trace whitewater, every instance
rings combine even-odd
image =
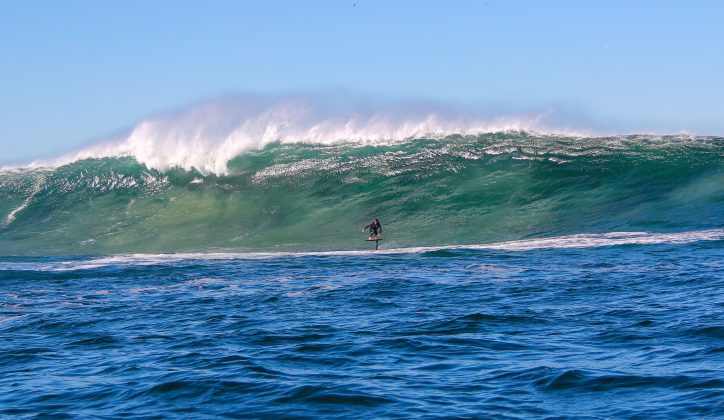
[[[298,95],[271,96],[247,94],[209,101],[140,122],[128,132],[56,158],[35,161],[27,165],[14,168],[55,167],[85,159],[129,156],[148,167],[163,171],[173,168],[199,171],[204,174],[227,175],[229,161],[247,151],[262,149],[270,144],[359,145],[381,145],[398,143],[417,138],[439,138],[454,134],[465,135],[511,131],[546,130],[554,134],[559,131],[547,129],[544,121],[551,111],[505,115],[476,112],[438,103],[403,102],[369,103],[360,99],[353,101],[328,96]],[[567,134],[576,134],[571,130],[566,130]]]
[[[724,383],[721,378],[724,318],[724,137],[688,135],[607,135],[552,129],[545,113],[509,116],[488,116],[432,105],[352,105],[297,98],[248,97],[207,103],[143,121],[127,132],[62,156],[0,170],[0,407],[0,416],[277,418],[542,417],[721,417],[724,409]],[[383,239],[377,252],[360,229],[375,217],[383,223]]]

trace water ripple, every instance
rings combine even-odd
[[[282,256],[258,258],[162,258],[154,260],[109,258],[102,265],[92,259],[51,260],[40,258],[0,260],[0,265],[16,267],[0,272],[0,417],[188,418],[319,417],[388,418],[430,417],[497,418],[721,417],[724,413],[724,381],[721,376],[724,347],[722,300],[724,284],[722,266],[710,262],[724,259],[724,249],[703,242],[582,248],[531,249],[520,251],[486,249],[405,253]],[[83,269],[58,270],[73,265]]]

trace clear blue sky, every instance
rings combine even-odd
[[[511,109],[557,107],[598,128],[623,132],[646,130],[724,135],[724,1],[521,1],[512,0],[398,1],[377,0],[291,1],[124,1],[7,1],[0,3],[0,163],[56,154],[131,126],[150,114],[237,92],[281,93],[289,91],[344,88],[366,94],[496,104]]]

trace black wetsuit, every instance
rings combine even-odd
[[[378,236],[381,231],[381,225],[377,220],[369,225],[365,226],[365,230],[369,228],[370,230],[371,235],[369,236]]]

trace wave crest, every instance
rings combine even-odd
[[[128,134],[64,156],[52,162],[34,162],[32,166],[56,166],[84,159],[129,156],[151,168],[163,171],[172,168],[194,169],[206,174],[224,175],[228,173],[227,162],[247,151],[261,149],[274,143],[342,144],[372,145],[389,144],[416,138],[439,138],[454,134],[463,135],[518,131],[539,131],[544,129],[542,122],[549,113],[505,116],[488,116],[455,110],[440,105],[394,104],[372,106],[361,103],[349,105],[325,99],[306,97],[291,97],[273,98],[248,96],[207,102],[176,113],[147,120],[136,125]]]

